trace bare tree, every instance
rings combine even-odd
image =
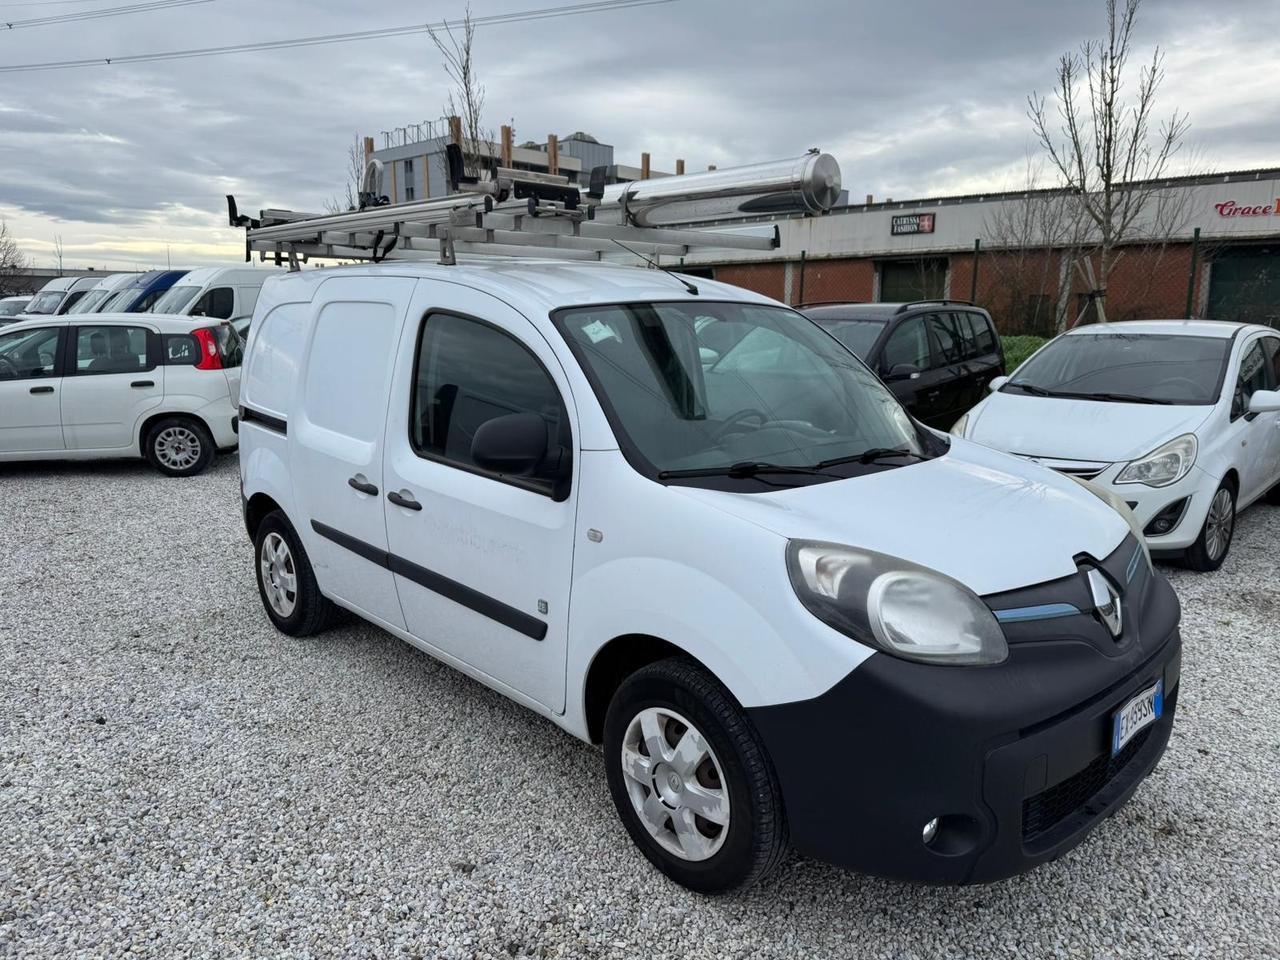
[[[58,272],[61,277],[63,271],[63,242],[61,234],[57,234],[54,238],[54,249],[58,267]]]
[[[0,218],[0,296],[10,295],[18,292],[18,276],[27,270],[29,264],[28,258],[22,253],[15,237],[9,232],[6,222]]]
[[[1101,322],[1106,320],[1105,298],[1118,255],[1117,248],[1150,229],[1145,220],[1159,185],[1188,128],[1187,116],[1176,111],[1156,127],[1153,115],[1156,94],[1164,77],[1162,51],[1156,46],[1148,63],[1139,68],[1137,85],[1132,100],[1125,93],[1139,0],[1124,0],[1122,9],[1116,0],[1105,0],[1107,35],[1102,41],[1087,41],[1077,53],[1064,53],[1058,63],[1055,94],[1057,122],[1052,119],[1044,97],[1034,93],[1028,99],[1028,112],[1036,136],[1066,186],[1075,196],[1092,234],[1091,249],[1079,249],[1075,261],[1087,285],[1089,300]]]
[[[344,185],[344,193],[337,194],[324,202],[324,208],[327,213],[334,214],[357,210],[359,206],[359,197],[365,166],[364,146],[360,135],[356,133],[349,144],[346,153],[344,167],[345,180]]]
[[[485,87],[477,77],[473,56],[475,27],[468,4],[462,23],[451,25],[446,21],[441,31],[428,27],[429,35],[442,56],[442,63],[455,88],[449,94],[444,108],[447,116],[456,116],[460,118],[462,129],[462,150],[465,170],[469,176],[479,178],[494,165],[494,131],[483,127],[482,118],[486,94]]]

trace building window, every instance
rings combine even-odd
[[[415,190],[412,185],[406,184],[404,194],[405,201],[411,201],[415,199]]]

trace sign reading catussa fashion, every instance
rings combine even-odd
[[[1277,198],[1274,202],[1260,205],[1242,205],[1233,200],[1226,201],[1215,204],[1216,212],[1222,217],[1247,217],[1270,216],[1280,212],[1280,198]]]

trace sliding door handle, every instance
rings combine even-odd
[[[409,510],[420,511],[423,507],[417,500],[413,498],[412,494],[404,495],[396,491],[392,491],[387,494],[387,499],[394,504]]]
[[[367,478],[362,474],[358,474],[350,478],[346,481],[350,487],[358,491],[375,497],[379,491],[377,486],[367,481]]]

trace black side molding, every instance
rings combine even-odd
[[[539,641],[544,640],[548,628],[545,622],[498,600],[408,560],[385,551],[313,519],[310,524],[317,534],[372,562],[530,638]]]
[[[254,423],[266,429],[282,435],[287,435],[287,421],[242,405],[239,410],[239,419],[241,423]]]

